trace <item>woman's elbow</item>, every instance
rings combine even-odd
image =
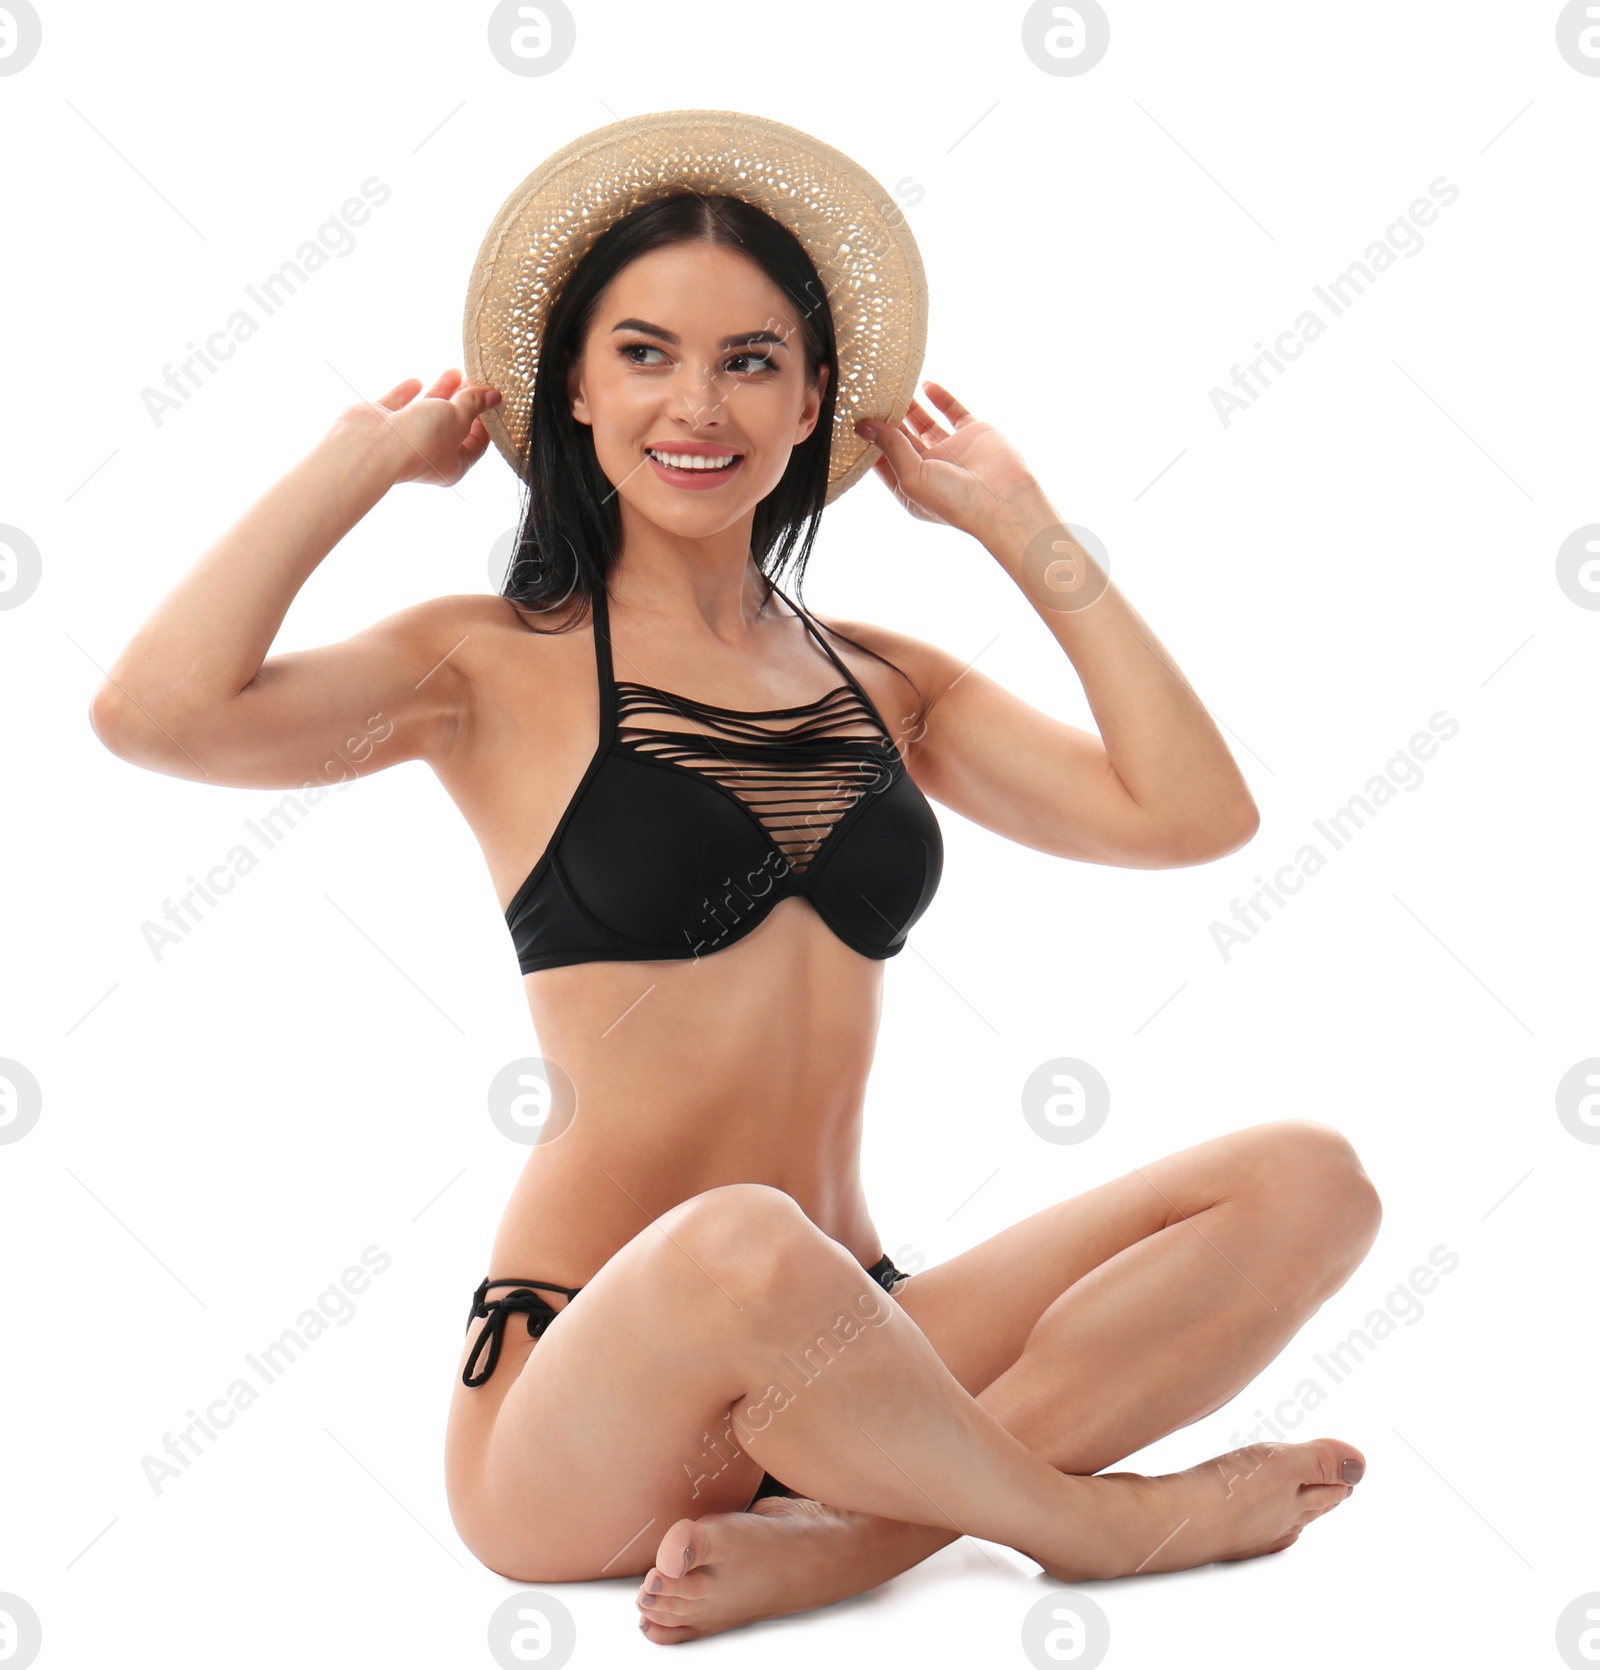
[[[87,715],[90,728],[105,748],[120,757],[126,757],[132,729],[132,705],[116,685],[108,680],[100,686],[90,701]]]
[[[1231,816],[1219,821],[1216,827],[1213,844],[1207,855],[1209,859],[1218,859],[1229,855],[1247,844],[1259,830],[1261,820],[1259,810],[1252,798],[1247,798]]]
[[[1217,861],[1237,851],[1253,838],[1260,826],[1260,813],[1253,800],[1247,800],[1241,807],[1225,816],[1214,817],[1176,830],[1169,845],[1169,854],[1174,867],[1195,865]]]

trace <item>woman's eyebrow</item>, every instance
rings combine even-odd
[[[759,330],[723,338],[718,347],[724,349],[754,345],[773,345],[787,348],[788,344],[784,336],[768,330]],[[663,327],[635,318],[628,318],[613,326],[613,333],[629,330],[657,337],[674,346],[680,345],[681,340],[679,336]]]

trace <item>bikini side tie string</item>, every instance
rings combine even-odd
[[[542,1288],[565,1295],[569,1301],[582,1289],[563,1287],[555,1284],[507,1278],[499,1281],[483,1280],[476,1289],[467,1325],[468,1331],[475,1319],[488,1317],[488,1324],[479,1336],[463,1370],[463,1385],[474,1387],[484,1384],[492,1375],[500,1355],[506,1323],[512,1314],[525,1314],[530,1338],[539,1338],[558,1313],[535,1289]],[[486,1300],[487,1288],[502,1285],[511,1286],[512,1292],[493,1300]],[[481,1370],[477,1370],[478,1360],[486,1354]]]

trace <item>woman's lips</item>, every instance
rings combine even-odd
[[[736,456],[731,463],[719,469],[680,469],[663,463],[647,452],[646,457],[659,478],[674,486],[693,491],[712,489],[724,483],[732,477],[743,464],[743,455]]]

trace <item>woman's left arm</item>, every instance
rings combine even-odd
[[[992,426],[979,422],[941,386],[923,385],[953,427],[948,432],[914,401],[902,427],[875,425],[870,438],[883,454],[873,467],[912,515],[957,526],[978,539],[1022,591],[1075,667],[1099,730],[1098,737],[1048,716],[943,650],[883,629],[845,627],[882,655],[914,670],[925,701],[908,743],[902,743],[909,771],[924,791],[968,817],[1028,846],[1066,857],[1131,867],[1176,867],[1210,861],[1235,850],[1253,835],[1260,821],[1254,800],[1214,721],[1153,631],[1071,533],[1017,453]]]

